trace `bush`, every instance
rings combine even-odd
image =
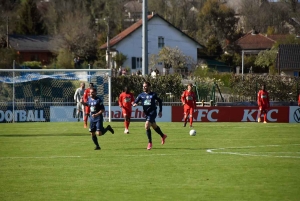
[[[250,74],[242,76],[243,75],[233,75],[230,82],[231,87],[234,94],[242,96],[249,96],[256,97],[258,92],[261,88],[261,84],[266,84],[266,89],[269,93],[272,100],[277,101],[292,101],[296,100],[298,92],[300,85],[300,78],[294,77],[275,75],[260,75]]]
[[[25,61],[27,62],[23,62],[22,66],[29,67],[27,68],[34,69],[41,69],[42,67],[42,66],[41,62],[37,61]]]

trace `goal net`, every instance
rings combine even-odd
[[[105,118],[111,121],[110,115],[111,113],[111,70],[107,69],[41,69],[0,69],[0,123],[19,122],[60,122],[77,121],[76,114],[76,104],[74,100],[74,94],[77,88],[79,88],[81,81],[85,83],[86,88],[88,88],[91,81],[97,89],[97,95],[102,98],[106,109]]]

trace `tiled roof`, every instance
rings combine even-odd
[[[277,35],[267,35],[267,37],[275,41],[284,40],[285,39],[287,35],[279,34],[275,34]]]
[[[138,29],[138,28],[142,26],[142,19],[140,20],[129,27],[117,35],[109,41],[109,43],[111,47],[119,42],[128,36],[133,32]],[[106,43],[102,45],[101,44],[100,49],[106,49],[107,47],[107,43]],[[148,20],[154,17],[153,16],[153,15],[148,15]]]
[[[278,60],[277,66],[281,69],[300,69],[300,45],[298,44],[283,44],[279,46],[279,51],[277,57],[277,62]]]
[[[117,35],[109,41],[110,47],[112,47],[116,44],[118,43],[124,39],[132,33],[142,26],[142,19],[140,20],[129,27]],[[186,34],[179,29],[177,28],[172,24],[163,18],[159,15],[157,14],[153,14],[155,15],[148,15],[148,21],[149,21],[155,17],[159,17],[160,18],[166,22],[171,26],[172,26],[180,32],[185,36],[189,38],[199,45],[202,46],[204,45],[199,44],[196,40]],[[106,43],[102,45],[101,44],[100,49],[106,49],[107,47],[107,43]]]
[[[264,36],[264,35],[259,33],[255,34],[252,34],[252,30],[251,32],[248,32],[247,34],[236,41],[235,44],[239,46],[242,50],[263,50],[270,49],[276,41],[270,37]]]
[[[9,35],[9,43],[10,47],[18,51],[26,51],[30,52],[34,51],[43,52],[53,52],[57,49],[54,46],[53,39],[51,36],[45,35],[38,35],[34,36],[28,35]]]

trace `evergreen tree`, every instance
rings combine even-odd
[[[37,6],[34,0],[27,0],[27,1],[23,3],[19,10],[19,19],[16,31],[18,34],[31,35],[42,35],[47,33],[45,26],[40,13],[37,8]]]

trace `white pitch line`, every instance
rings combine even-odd
[[[185,154],[141,154],[135,155],[137,154],[133,155],[122,155],[123,158],[123,156],[126,157],[137,157],[152,156],[172,156],[177,155],[175,156],[182,155],[187,155]]]
[[[300,158],[300,156],[281,156],[275,155],[257,154],[253,154],[256,153],[262,153],[260,152],[253,152],[247,153],[231,152],[217,151],[219,150],[238,149],[249,148],[266,147],[274,147],[287,146],[285,145],[262,145],[258,146],[254,146],[236,147],[221,148],[213,149],[207,149],[206,152],[214,154],[227,154],[232,155],[249,156],[255,156],[268,157],[285,158]],[[300,152],[262,152],[265,153],[272,153],[276,154],[281,153],[300,153]],[[300,144],[289,144],[292,146],[299,146]]]
[[[79,158],[82,156],[49,156],[47,157],[0,157],[0,159],[48,159],[55,158],[53,159],[58,158]]]

